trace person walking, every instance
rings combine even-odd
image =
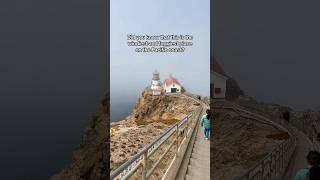
[[[210,132],[210,111],[209,108],[206,112],[206,114],[202,116],[200,124],[202,128],[203,127],[204,129],[204,138],[207,140],[209,140]]]
[[[320,180],[320,153],[317,151],[310,151],[307,156],[307,160],[309,164],[309,167],[299,170],[296,175],[294,179],[295,180]]]

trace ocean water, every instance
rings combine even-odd
[[[133,94],[132,96],[124,98],[114,98],[114,100],[111,96],[110,107],[110,116],[111,122],[117,122],[122,120],[132,113],[134,107],[138,98],[138,97],[135,96]]]

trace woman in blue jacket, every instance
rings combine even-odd
[[[206,140],[208,140],[210,135],[210,113],[209,113],[206,115],[202,116],[200,124],[202,125],[200,126],[204,128],[204,136]]]
[[[320,153],[317,151],[310,151],[307,156],[307,160],[310,166],[304,169],[299,170],[296,175],[294,179],[295,180],[319,180],[320,178]]]

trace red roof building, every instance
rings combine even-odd
[[[228,77],[225,72],[220,65],[219,65],[214,56],[212,56],[210,60],[210,91],[211,97],[215,98],[216,99],[223,99],[225,98],[226,90],[226,82],[228,78]]]
[[[217,73],[226,77],[227,77],[226,73],[224,71],[221,67],[216,60],[217,59],[213,56],[211,56],[210,65],[210,70],[212,70]]]
[[[164,86],[165,92],[170,93],[181,93],[181,89],[182,89],[181,85],[178,80],[171,75],[170,74],[169,78],[165,79],[164,84]]]
[[[170,74],[169,78],[165,79],[164,83],[168,86],[174,83],[178,84],[179,85],[180,85],[179,81],[171,75]]]

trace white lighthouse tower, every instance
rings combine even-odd
[[[153,73],[153,79],[152,77],[151,87],[152,93],[154,96],[158,96],[161,95],[162,90],[160,78],[160,74],[156,69]]]

